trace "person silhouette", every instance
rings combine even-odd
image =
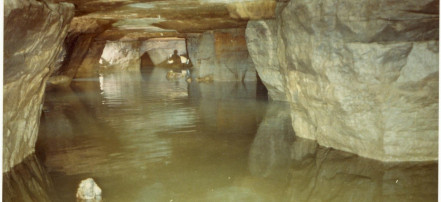
[[[174,52],[171,58],[173,62],[173,64],[181,64],[181,59],[179,55],[178,56],[178,51],[176,50],[174,50]]]

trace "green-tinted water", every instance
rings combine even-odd
[[[12,173],[4,175],[4,198],[10,198],[17,194],[12,200],[16,201],[28,194],[37,201],[50,198],[55,201],[75,201],[76,188],[81,180],[90,177],[94,178],[103,191],[104,201],[437,201],[437,163],[383,163],[327,148],[318,147],[314,142],[297,138],[292,131],[289,106],[284,103],[268,102],[255,83],[236,83],[230,82],[205,84],[187,83],[183,80],[169,81],[165,79],[165,70],[156,68],[151,71],[139,73],[111,73],[102,75],[98,78],[74,80],[70,88],[53,88],[47,90],[37,147],[37,158],[31,157],[22,166],[18,166]],[[42,188],[36,188],[39,183]]]

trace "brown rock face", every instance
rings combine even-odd
[[[248,52],[246,43],[245,34],[245,29],[229,29],[227,30],[218,30],[214,32],[215,48],[215,54],[217,62],[217,67],[214,72],[214,80],[217,81],[256,81],[256,73],[254,65]]]
[[[207,32],[201,35],[197,35],[197,37],[190,37],[187,41],[187,48],[189,52],[189,56],[192,61],[194,70],[194,77],[203,77],[211,75],[213,76],[214,81],[256,81],[256,74],[255,69],[247,49],[245,37],[245,29],[227,29],[225,30],[218,30],[211,32]]]
[[[4,89],[3,136],[3,171],[5,172],[18,163],[34,151],[34,147],[37,136],[45,83],[54,68],[54,63],[61,50],[63,41],[66,36],[69,24],[73,16],[73,5],[65,3],[55,4],[46,4],[35,1],[23,1],[22,4],[13,4],[9,1],[5,2],[4,39]]]
[[[438,37],[438,1],[403,1],[397,2],[388,0],[376,1],[300,1],[290,1],[277,18],[275,28],[270,26],[273,21],[254,22],[248,26],[250,30],[261,30],[254,32],[247,32],[248,44],[257,67],[264,67],[272,58],[275,43],[278,60],[283,79],[275,81],[266,80],[266,84],[273,82],[286,82],[285,92],[290,103],[294,130],[298,136],[316,140],[322,145],[385,161],[416,161],[437,159],[438,135]],[[253,42],[260,40],[269,46],[269,53],[262,51]],[[277,70],[277,62],[271,62],[271,70]],[[263,68],[258,68],[260,73],[266,74]],[[265,76],[260,74],[264,81]]]
[[[98,76],[99,70],[99,61],[100,59],[106,43],[105,41],[95,41],[93,42],[92,42],[87,53],[78,68],[77,72],[75,76],[76,78],[85,77],[91,77]]]

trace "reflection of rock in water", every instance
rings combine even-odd
[[[269,179],[288,179],[286,192],[280,193],[289,201],[436,201],[437,195],[437,162],[402,163],[387,163],[360,157],[356,155],[329,148],[319,147],[315,141],[295,137],[289,126],[291,122],[288,107],[278,104],[270,103],[264,118],[258,129],[255,139],[250,149],[249,162],[249,169],[254,176]]]
[[[22,201],[57,201],[52,181],[44,168],[37,157],[35,155],[31,155],[26,158],[23,162],[15,166],[12,170],[8,172],[3,174],[3,201],[9,201],[13,202]]]
[[[214,191],[211,193],[207,194],[207,198],[205,199],[206,201],[221,202],[234,202],[238,201],[249,202],[260,202],[269,201],[264,197],[266,196],[262,195],[255,191],[251,189],[240,187],[230,187]]]
[[[292,174],[290,182],[289,197],[290,201],[398,201],[436,201],[437,195],[437,163],[386,163],[359,157],[355,155],[331,149],[320,148],[317,150],[316,155],[306,158],[301,161],[294,161]]]
[[[289,107],[286,103],[272,102],[274,103],[269,103],[264,119],[260,124],[255,138],[250,150],[249,168],[253,175],[263,176],[267,176],[281,168],[286,168],[289,166],[290,158],[290,148],[294,140],[294,134],[292,129]]]

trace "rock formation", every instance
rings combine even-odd
[[[256,69],[262,81],[266,87],[269,95],[272,100],[287,101],[286,88],[286,83],[278,60],[277,49],[277,25],[276,20],[272,19],[268,20],[250,21],[249,22],[246,29],[248,51],[249,51],[253,61]]]
[[[76,78],[87,77],[91,77],[98,76],[99,72],[99,65],[100,67],[99,61],[103,52],[104,48],[106,44],[106,41],[95,41],[91,43],[91,44],[79,67],[78,66],[77,72],[75,76]]]
[[[73,16],[74,6],[68,3],[51,4],[32,0],[19,2],[9,0],[5,1],[4,32],[4,59],[3,114],[3,172],[7,171],[34,151],[35,142],[37,138],[42,103],[46,80],[47,80],[55,68],[55,63],[62,50],[62,45],[67,33],[70,22]]]
[[[247,49],[244,29],[224,29],[222,30],[216,30],[212,32],[206,32],[201,35],[192,36],[191,34],[187,42],[187,48],[189,52],[189,56],[192,62],[195,77],[205,77],[211,75],[213,76],[214,81],[256,81],[256,74],[253,62],[252,62]]]
[[[61,67],[55,71],[53,76],[59,76],[61,75],[70,79],[66,81],[63,85],[69,84],[71,79],[74,78],[77,72],[91,47],[94,42],[94,39],[102,32],[109,28],[112,21],[106,20],[102,20],[84,19],[80,17],[75,17],[72,21],[70,25],[68,35],[64,42],[64,47],[66,50],[66,54],[64,58],[63,63]]]
[[[187,48],[189,55],[189,57],[193,65],[193,70],[192,75],[196,77],[200,77],[200,78],[208,76],[213,75],[216,62],[215,59],[214,38],[212,32],[206,32],[200,35],[191,35],[187,40]]]
[[[324,1],[290,1],[275,19],[249,23],[247,35],[251,54],[263,81],[273,95],[277,92],[274,83],[286,83],[285,93],[291,105],[293,126],[297,136],[315,140],[322,145],[358,154],[367,157],[387,161],[416,161],[437,159],[438,135],[438,92],[438,3],[434,1],[404,1],[396,2],[384,0],[378,2],[364,1],[325,2]],[[262,67],[269,66],[268,74],[277,68],[277,62],[273,62],[273,48],[276,47],[280,72],[283,79],[267,79]],[[270,47],[268,53],[262,51],[253,43],[257,40],[261,40]]]
[[[139,47],[140,45],[139,41],[108,41],[105,46],[103,51],[99,62],[102,66],[102,71],[119,71],[123,70],[128,71],[139,71],[141,63],[140,58],[140,51]]]
[[[78,187],[76,195],[77,199],[87,201],[101,201],[102,199],[102,195],[101,197],[102,192],[101,188],[98,186],[92,178],[88,178],[86,179],[81,181]]]

